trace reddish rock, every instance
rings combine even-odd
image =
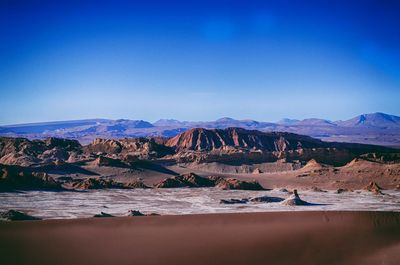
[[[40,172],[32,172],[24,167],[7,165],[0,165],[0,191],[28,190],[63,190],[60,183],[56,181],[46,173]]]
[[[353,190],[345,188],[341,188],[337,189],[336,193],[340,194],[346,192],[353,192]]]
[[[327,192],[327,191],[322,189],[318,187],[313,187],[309,190],[315,192]]]
[[[206,150],[225,149],[229,147],[255,149],[270,151],[285,151],[291,149],[297,149],[302,146],[308,146],[313,145],[316,147],[323,147],[325,143],[307,136],[302,136],[290,133],[278,132],[264,132],[253,130],[248,130],[240,128],[214,129],[193,128],[168,140],[166,144],[168,146],[173,147],[177,150]]]
[[[252,173],[253,174],[259,174],[263,173],[259,168],[255,168]]]
[[[150,187],[146,185],[141,181],[139,180],[135,180],[137,181],[134,181],[124,184],[125,187],[135,189],[137,188],[142,189],[149,189]]]
[[[100,155],[100,156],[96,158],[93,162],[93,166],[94,165],[101,167],[103,166],[114,167],[127,167],[127,165],[120,160],[119,159],[115,159],[107,157]]]
[[[383,194],[381,190],[383,189],[378,185],[378,184],[374,182],[370,182],[365,188],[365,190],[372,192],[376,194]]]
[[[75,189],[85,190],[88,189],[122,189],[127,188],[129,187],[125,187],[123,183],[119,183],[112,180],[99,178],[90,178],[77,182],[73,183],[72,186]]]
[[[294,191],[293,189],[293,194],[288,198],[283,201],[282,200],[282,204],[290,206],[304,206],[309,205],[311,204],[307,202],[302,200],[299,196],[296,189]]]
[[[184,174],[177,176],[175,176],[165,179],[159,183],[154,186],[157,188],[177,188],[188,187],[192,188],[207,187],[211,187],[215,185],[213,181],[207,178],[201,177],[193,173],[187,173],[189,174]]]
[[[232,178],[228,178],[214,177],[213,176],[209,178],[214,181],[216,187],[226,190],[266,190],[256,181],[243,181]]]
[[[109,154],[114,154],[123,156],[134,157],[145,159],[160,157],[173,153],[171,148],[166,146],[162,144],[157,143],[157,140],[152,138],[127,138],[118,140],[110,139],[96,139],[90,144],[84,147],[85,153],[97,153],[99,152]]]

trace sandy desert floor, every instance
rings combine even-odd
[[[148,185],[151,186],[158,182],[175,174],[182,174],[192,172],[205,177],[213,175],[236,178],[243,180],[256,180],[266,188],[308,189],[314,187],[318,187],[323,189],[334,190],[341,188],[352,189],[364,189],[371,181],[375,182],[385,189],[395,189],[400,186],[400,164],[387,164],[374,162],[363,160],[357,160],[340,167],[336,167],[318,164],[310,164],[298,169],[292,169],[290,163],[268,163],[239,166],[231,166],[217,163],[164,165],[159,166],[159,168],[149,168],[137,170],[126,169],[111,167],[101,167],[83,166],[83,168],[98,175],[92,176],[77,174],[77,178],[94,177],[102,176],[112,178],[122,182],[126,182],[140,178]],[[254,174],[250,172],[257,168],[261,169],[261,173]],[[76,177],[72,173],[71,177]]]
[[[13,222],[0,222],[0,255],[2,264],[95,264],[99,265],[106,264],[219,264],[334,264],[378,264],[395,265],[400,263],[400,213],[384,212],[281,212],[277,213],[250,213],[173,216],[162,216],[78,219]]]

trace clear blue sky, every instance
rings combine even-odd
[[[332,119],[346,119],[359,114],[377,111],[400,115],[400,1],[393,0],[333,1],[284,1],[218,1],[196,0],[178,1],[23,1],[1,0],[0,5],[0,124],[102,117],[138,119],[154,121],[160,118],[173,118],[183,120],[213,120],[224,116],[272,121],[285,117],[294,118],[317,117]]]

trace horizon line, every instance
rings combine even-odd
[[[172,118],[161,118],[154,121],[150,121],[143,119],[138,119],[120,118],[116,119],[110,118],[88,118],[74,119],[56,120],[48,121],[26,122],[20,123],[4,124],[0,123],[0,127],[21,126],[38,125],[42,124],[46,124],[66,122],[70,122],[85,121],[96,120],[103,121],[101,120],[110,121],[126,120],[129,121],[142,121],[147,122],[153,124],[161,120],[172,120],[180,122],[208,122],[217,121],[223,119],[231,119],[237,121],[254,121],[259,122],[276,123],[282,120],[287,119],[301,121],[311,119],[325,120],[326,121],[333,122],[344,121],[355,118],[362,115],[382,114],[387,115],[400,117],[400,116],[394,114],[390,114],[377,111],[379,112],[364,113],[342,120],[334,120],[323,118],[312,117],[301,119],[284,117],[276,121],[255,120],[250,118],[241,119],[237,119],[230,117],[226,116],[213,120],[180,120]]]

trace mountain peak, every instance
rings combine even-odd
[[[297,122],[296,125],[313,126],[332,126],[336,125],[336,124],[328,120],[315,118],[307,118],[309,119],[304,119],[300,121]]]
[[[185,123],[175,119],[160,119],[153,123],[154,126],[162,127],[161,126],[169,127],[172,126],[179,126]]]
[[[216,120],[216,122],[233,122],[238,120],[228,117],[223,117],[221,118]]]
[[[359,127],[357,126],[378,127],[382,128],[395,127],[400,127],[400,117],[379,112],[375,112],[377,113],[362,114],[351,119],[345,121],[341,121],[337,123],[341,126],[349,127],[354,126]]]

